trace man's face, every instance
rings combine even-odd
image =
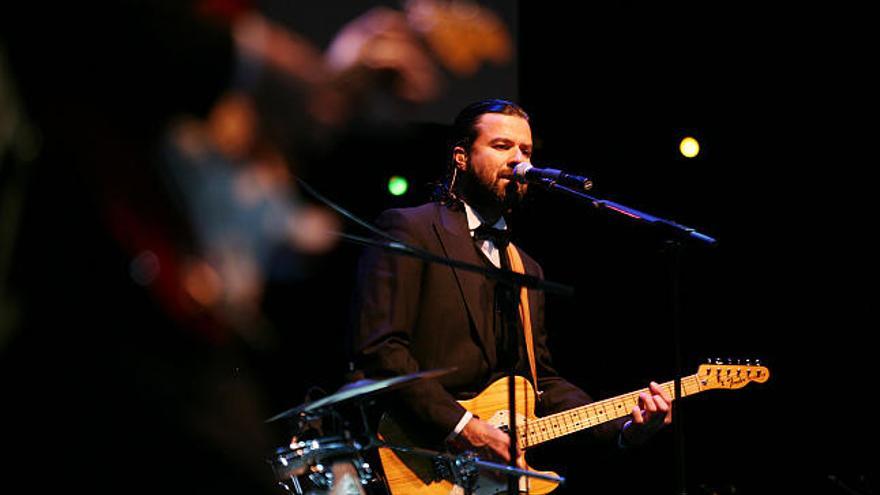
[[[469,200],[488,201],[496,201],[502,204],[510,205],[523,196],[527,185],[516,183],[513,177],[513,167],[520,162],[529,161],[532,153],[532,138],[529,123],[521,117],[494,113],[488,113],[481,116],[475,126],[477,136],[469,151],[456,153],[456,163],[469,178],[471,188]]]

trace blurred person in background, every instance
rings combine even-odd
[[[331,137],[362,116],[364,105],[377,90],[414,106],[433,100],[444,91],[436,65],[456,56],[429,54],[423,42],[429,32],[414,29],[414,7],[421,4],[420,27],[430,26],[429,2],[411,3],[404,9],[372,8],[343,26],[326,51],[263,15],[250,1],[118,2],[106,0],[83,5],[8,4],[0,13],[0,51],[5,57],[1,71],[4,123],[17,129],[15,137],[2,141],[2,303],[0,363],[4,401],[0,430],[11,459],[3,468],[5,483],[31,489],[86,488],[94,492],[177,490],[224,493],[258,493],[276,490],[263,456],[277,443],[263,421],[268,416],[266,391],[252,369],[255,349],[272,351],[273,332],[302,333],[300,328],[274,328],[262,312],[260,303],[278,248],[299,261],[284,276],[307,278],[309,257],[325,254],[335,243],[327,232],[339,228],[339,220],[326,210],[307,204],[297,193],[292,176],[307,173],[313,157],[337,145]],[[307,310],[291,300],[290,312]]]
[[[266,392],[252,370],[253,349],[271,346],[274,330],[259,309],[274,250],[320,256],[335,244],[326,233],[340,224],[328,211],[303,203],[290,178],[308,169],[307,147],[318,144],[358,116],[360,101],[380,89],[413,104],[429,101],[442,91],[434,65],[404,12],[385,8],[370,10],[342,28],[327,52],[265,17],[249,2],[196,1],[179,3],[102,1],[85,5],[12,5],[3,7],[0,34],[8,65],[3,71],[4,96],[17,103],[17,124],[31,144],[3,148],[4,220],[2,235],[3,319],[0,371],[5,398],[0,430],[13,462],[2,469],[8,485],[50,489],[82,487],[98,492],[175,490],[226,493],[273,491],[275,486],[263,457],[276,440],[264,424]],[[304,264],[287,272],[296,279],[308,271]]]

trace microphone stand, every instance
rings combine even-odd
[[[530,275],[522,274],[505,269],[489,268],[435,255],[394,240],[388,241],[366,238],[344,233],[337,233],[341,238],[354,243],[378,248],[436,263],[479,273],[501,284],[507,285],[511,292],[503,297],[516,299],[522,287],[536,289],[568,296],[573,295],[573,287],[547,281]],[[518,438],[516,425],[515,368],[519,358],[519,333],[516,328],[511,328],[509,316],[505,310],[509,308],[511,304],[505,304],[505,308],[500,313],[500,324],[503,332],[504,354],[512,360],[507,369],[508,385],[508,435],[510,444],[508,470],[508,495],[518,495],[520,474],[524,472],[517,467]]]
[[[488,268],[436,255],[408,245],[369,224],[323,196],[302,180],[298,179],[299,184],[308,192],[345,217],[364,227],[385,240],[372,239],[340,232],[336,233],[342,239],[361,245],[373,247],[416,258],[429,262],[442,264],[454,268],[480,273],[489,278],[513,288],[515,294],[524,287],[570,296],[574,293],[572,287],[547,281],[533,276],[517,273],[506,269]],[[509,480],[508,489],[510,495],[518,495],[518,477],[516,473],[521,472],[516,465],[517,442],[515,404],[515,367],[519,357],[518,352],[508,372],[509,406],[509,424],[508,429],[510,444]],[[516,350],[518,342],[513,342],[519,332],[508,331],[506,318],[502,316],[501,324],[505,334],[513,334],[504,340],[506,345]]]
[[[717,244],[717,240],[694,229],[608,200],[603,200],[582,192],[559,184],[553,179],[544,179],[540,183],[549,189],[561,192],[577,198],[591,202],[597,209],[616,214],[634,221],[651,225],[661,231],[666,238],[666,251],[671,289],[671,318],[674,352],[674,394],[672,406],[673,418],[674,456],[677,467],[676,473],[677,493],[686,495],[687,491],[685,471],[684,424],[679,398],[681,394],[682,361],[681,342],[681,276],[680,278],[682,252],[686,241],[712,246]]]
[[[496,305],[503,304],[499,313],[499,322],[502,333],[503,351],[501,355],[507,358],[506,367],[508,394],[508,424],[509,452],[510,459],[508,464],[511,469],[517,469],[518,439],[516,421],[516,389],[515,385],[516,367],[519,360],[519,333],[514,325],[515,318],[511,313],[518,287],[514,285],[507,287],[496,287],[495,293]],[[510,473],[507,478],[508,486],[508,495],[517,495],[519,491],[519,483],[520,477]],[[509,267],[509,261],[506,253],[501,253],[501,259],[506,260]],[[499,247],[499,251],[506,249]]]
[[[339,237],[350,242],[420,259],[427,262],[436,263],[459,269],[480,273],[489,278],[513,288],[514,298],[523,287],[569,296],[573,295],[573,287],[546,281],[534,276],[518,273],[505,269],[489,268],[435,255],[424,250],[410,246],[364,221],[325,197],[300,178],[297,182],[309,193],[345,217],[364,227],[384,240],[373,239],[339,232],[336,233]],[[518,474],[523,472],[516,465],[517,444],[515,403],[515,367],[519,359],[518,348],[518,333],[507,328],[508,321],[502,310],[502,319],[500,323],[505,334],[506,355],[512,348],[516,353],[508,372],[509,418],[508,430],[510,445],[510,459],[508,471],[508,490],[510,495],[519,494],[518,483],[519,479]]]
[[[671,312],[674,355],[674,398],[681,398],[682,355],[680,287],[681,289],[681,255],[684,249],[680,240],[668,240],[666,246],[668,261],[669,275],[671,286]],[[676,478],[677,494],[686,495],[687,491],[685,470],[684,421],[679,399],[672,402],[673,420],[674,458],[677,464]]]

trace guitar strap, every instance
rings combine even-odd
[[[524,339],[531,372],[534,386],[538,397],[542,393],[538,388],[532,329],[530,315],[530,310],[528,298],[528,291],[526,287],[520,287],[520,303],[518,306],[524,333]],[[506,248],[508,259],[510,263],[511,270],[517,273],[525,274],[524,265],[516,247],[510,242]]]

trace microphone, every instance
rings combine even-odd
[[[535,167],[527,162],[520,162],[514,168],[513,173],[514,177],[518,182],[523,183],[532,182],[537,183],[556,182],[585,190],[591,189],[593,185],[592,180],[586,177],[567,173],[561,170],[546,168],[544,169]]]

